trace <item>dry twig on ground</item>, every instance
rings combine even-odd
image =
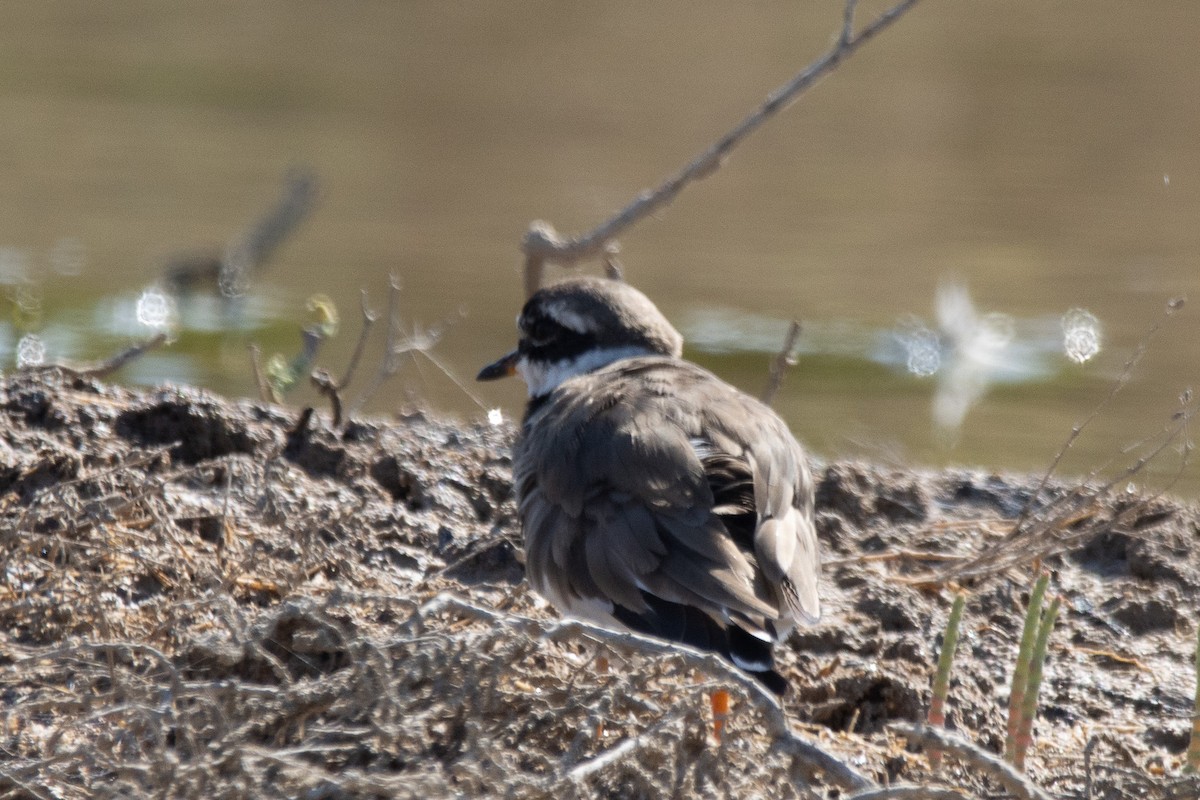
[[[459,597],[443,594],[421,607],[408,623],[417,634],[425,620],[447,610],[500,627],[514,629],[552,641],[565,641],[582,639],[618,650],[671,657],[688,666],[718,676],[723,684],[734,685],[762,716],[773,741],[772,747],[793,757],[804,772],[823,773],[842,787],[858,790],[873,788],[874,783],[845,763],[794,733],[781,706],[758,682],[715,655],[674,643],[632,633],[612,631],[577,620],[565,619],[554,623],[490,611]]]
[[[1025,502],[1005,538],[975,555],[930,574],[906,579],[916,583],[938,583],[985,577],[1016,567],[1032,564],[1073,547],[1105,530],[1120,529],[1144,532],[1165,521],[1168,514],[1154,508],[1190,464],[1193,446],[1190,437],[1190,420],[1200,412],[1200,403],[1195,402],[1190,389],[1181,393],[1178,408],[1160,430],[1123,448],[1118,456],[1134,458],[1106,479],[1100,476],[1112,467],[1112,460],[1094,468],[1067,491],[1048,492],[1048,485],[1068,452],[1085,429],[1096,420],[1130,380],[1134,370],[1163,324],[1184,306],[1182,298],[1168,301],[1162,318],[1156,321],[1142,338],[1102,400],[1080,424],[1076,424]],[[1180,456],[1174,476],[1160,490],[1121,501],[1116,497],[1138,474],[1174,450]]]
[[[1022,800],[1052,800],[1049,796],[1026,777],[1000,758],[939,728],[923,724],[903,723],[891,723],[888,728],[906,737],[911,743],[936,748],[953,755],[970,765],[985,772],[998,780],[1006,790]]]
[[[335,381],[330,373],[324,369],[315,369],[309,378],[319,393],[330,401],[332,413],[332,423],[335,428],[341,427],[343,420],[343,402],[341,394],[349,385],[364,352],[371,328],[378,318],[377,313],[369,309],[367,291],[363,289],[360,298],[360,310],[362,321],[358,340],[341,379]]]

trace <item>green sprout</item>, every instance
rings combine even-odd
[[[933,687],[931,702],[927,718],[929,725],[943,727],[945,723],[945,706],[949,685],[949,679],[959,635],[959,629],[966,599],[965,593],[959,592],[955,597],[943,636],[943,640]],[[930,764],[935,768],[940,764],[941,752],[937,750],[931,750],[929,755]]]
[[[1187,752],[1184,772],[1190,774],[1200,773],[1200,625],[1197,625],[1197,643],[1195,657],[1196,686],[1192,724],[1189,747]]]
[[[307,300],[306,307],[311,322],[302,329],[302,346],[300,352],[290,359],[278,353],[271,356],[265,367],[265,379],[273,401],[278,402],[312,371],[320,345],[336,335],[340,323],[336,304],[326,295],[318,293],[313,295]]]
[[[1058,614],[1061,598],[1054,598],[1044,613],[1042,608],[1044,596],[1049,582],[1049,575],[1043,572],[1036,581],[1031,593],[1010,693],[1007,733],[1005,745],[1005,757],[1019,769],[1024,769],[1025,758],[1032,741],[1032,726],[1036,716],[1049,638]]]

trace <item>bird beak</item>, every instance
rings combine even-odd
[[[489,381],[511,376],[516,374],[516,367],[519,356],[519,350],[514,350],[498,360],[484,367],[478,374],[476,378],[477,381]]]

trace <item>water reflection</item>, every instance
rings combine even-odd
[[[16,364],[18,368],[23,368],[43,365],[46,361],[46,347],[41,337],[33,333],[28,333],[21,337],[17,344],[16,351]]]
[[[51,249],[48,255],[49,265],[54,272],[61,276],[72,277],[82,274],[86,263],[86,251],[81,240],[72,236],[60,238]]]
[[[1100,352],[1101,346],[1100,324],[1096,317],[1085,309],[1073,308],[1065,314],[1062,321],[1063,333],[1063,346],[1065,354],[1073,361],[1082,364],[1092,359]]]
[[[545,216],[565,231],[586,230],[704,147],[828,44],[840,21],[838,3],[747,4],[734,16],[724,4],[561,4],[556,6],[427,3],[305,4],[305,14],[253,3],[217,15],[203,2],[107,5],[100,25],[93,2],[7,5],[0,49],[22,67],[5,71],[0,266],[0,369],[11,370],[22,336],[38,335],[49,361],[103,359],[149,334],[136,308],[151,282],[193,289],[177,306],[179,340],[129,365],[120,380],[186,380],[233,395],[257,394],[245,345],[294,354],[306,296],[327,291],[350,320],[361,288],[378,287],[392,271],[410,280],[405,302],[427,321],[465,303],[473,316],[438,343],[436,357],[460,374],[471,374],[498,341],[509,342],[519,293],[517,245],[530,220]],[[972,463],[995,469],[1042,470],[1071,426],[1093,406],[1166,297],[1195,290],[1196,219],[1200,214],[1200,104],[1189,102],[1199,77],[1200,4],[1088,4],[1089,13],[1051,12],[1043,1],[944,4],[917,12],[744,147],[728,165],[622,241],[630,277],[687,329],[695,348],[775,354],[787,322],[728,309],[804,309],[803,363],[785,382],[777,407],[815,449],[835,456],[862,443],[896,442],[906,464]],[[1102,422],[1072,453],[1080,473],[1103,461],[1194,377],[1200,358],[1200,321],[1188,314],[1160,338]],[[1011,315],[1014,328],[952,338],[939,321],[934,277],[952,270],[969,282],[981,319],[994,310]],[[439,410],[474,418],[478,408],[454,383],[412,369],[364,408],[387,414],[413,394]],[[767,357],[708,359],[749,389],[762,384]],[[316,198],[312,214],[262,271],[246,266]],[[516,385],[486,387],[482,400],[518,415],[525,397]],[[953,454],[931,429],[939,391],[944,421],[963,418]],[[344,333],[323,352],[322,363],[335,371],[348,361],[355,337]],[[308,164],[324,186],[318,199],[301,173],[279,180],[294,163]],[[169,276],[161,268],[184,248],[208,245]],[[1100,329],[1060,315],[1082,305],[1104,320]],[[684,321],[680,309],[706,302],[726,305]],[[948,391],[965,369],[977,398]],[[44,304],[31,303],[30,280],[42,283]],[[313,402],[301,386],[291,402]]]
[[[41,260],[33,258],[30,250],[18,247],[0,247],[0,354],[0,368],[65,364],[106,357],[133,342],[164,331],[173,337],[181,332],[197,335],[184,346],[156,356],[157,372],[144,364],[137,370],[149,383],[173,376],[204,376],[206,372],[195,363],[211,359],[211,348],[204,338],[235,336],[288,327],[287,319],[295,309],[278,291],[257,291],[233,299],[209,290],[175,294],[156,281],[136,291],[119,288],[98,297],[84,298],[82,308],[70,294],[69,284],[60,279],[72,279],[87,272],[84,246],[78,238],[62,237]]]
[[[136,302],[135,311],[135,318],[139,324],[153,331],[170,331],[178,326],[178,317],[175,300],[158,286],[151,286],[144,290]]]
[[[1070,361],[1081,365],[1096,356],[1101,350],[1100,322],[1092,313],[1075,307],[1060,317],[1020,317],[1000,312],[980,313],[965,283],[957,279],[944,279],[937,288],[932,325],[913,313],[902,317],[894,327],[875,329],[848,321],[806,320],[798,353],[810,356],[832,356],[857,358],[936,382],[930,405],[932,421],[942,436],[953,440],[971,410],[996,384],[1019,384],[1051,380]],[[784,320],[752,315],[728,309],[702,309],[686,317],[683,328],[690,346],[707,353],[754,352],[770,353],[778,350],[788,323]]]

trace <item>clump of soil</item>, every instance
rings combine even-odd
[[[525,586],[511,492],[511,428],[456,424],[423,414],[353,423],[340,432],[290,410],[227,400],[189,388],[137,392],[49,372],[0,380],[0,789],[12,797],[423,797],[496,795],[516,797],[851,796],[848,779],[781,744],[780,721],[867,781],[956,786],[979,797],[1004,796],[993,774],[947,756],[938,770],[889,725],[923,721],[954,578],[970,593],[948,701],[950,732],[994,753],[1003,749],[1006,695],[1035,557],[1039,556],[1064,604],[1051,645],[1029,776],[1052,795],[1099,798],[1200,797],[1200,781],[1179,774],[1191,724],[1197,607],[1200,599],[1200,516],[1187,505],[1132,496],[1091,495],[1052,485],[1013,535],[1039,480],[959,471],[928,475],[839,462],[819,469],[818,521],[825,552],[823,622],[796,632],[779,653],[780,669],[792,685],[783,714],[713,659],[633,640],[609,639],[560,621]],[[735,690],[735,710],[720,746],[712,740],[705,693],[716,686]],[[1050,513],[1071,501],[1069,520]]]

